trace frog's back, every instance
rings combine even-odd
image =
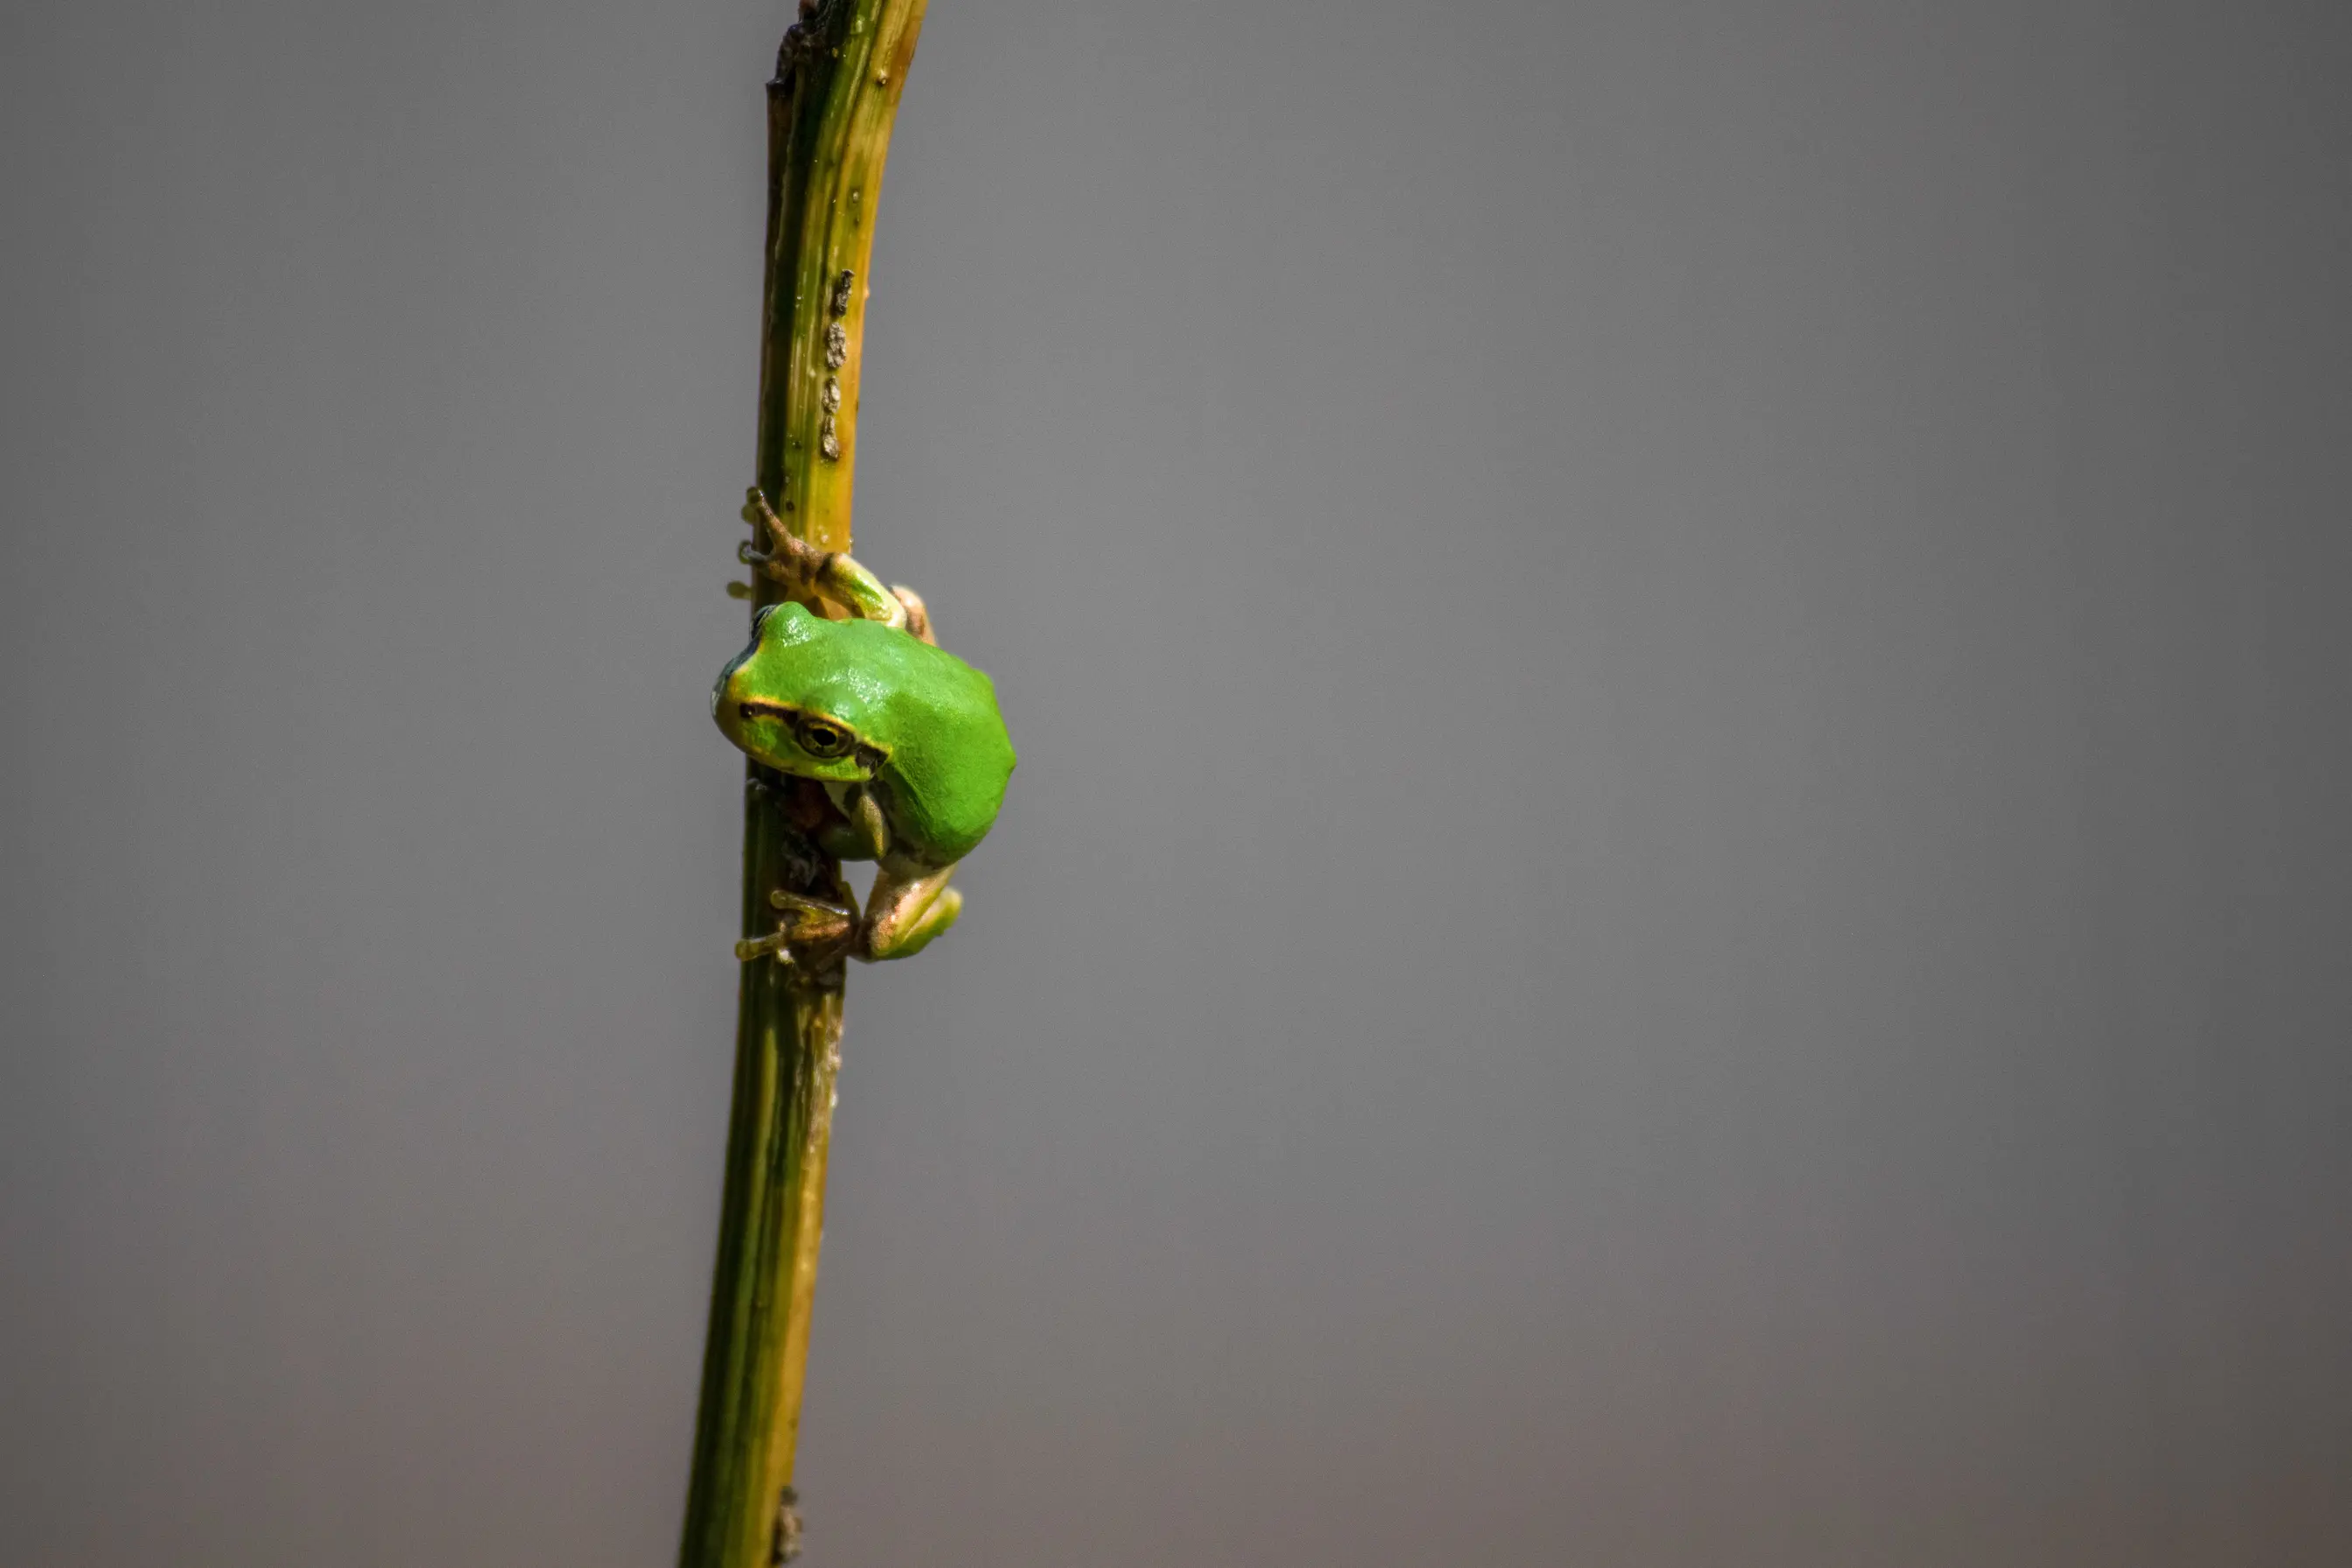
[[[841,647],[821,703],[887,753],[875,779],[900,849],[937,865],[960,860],[982,840],[998,813],[1016,758],[989,677],[953,655],[875,621],[822,622],[823,635]]]

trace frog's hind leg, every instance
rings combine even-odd
[[[915,590],[904,584],[891,584],[890,591],[907,611],[906,629],[925,644],[934,647],[940,646],[925,602]]]
[[[948,885],[953,866],[921,875],[907,878],[885,867],[878,870],[868,898],[854,951],[860,959],[872,963],[911,956],[955,923],[962,903],[961,892]]]

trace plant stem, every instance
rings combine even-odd
[[[839,1063],[843,977],[762,958],[744,963],[740,984],[737,1058],[718,1252],[680,1568],[765,1568],[797,1551],[799,1525],[792,1488],[823,1211],[824,1173]],[[769,90],[769,184],[756,479],[795,535],[826,551],[849,550],[859,372],[874,215],[892,126],[926,0],[825,0],[787,34]],[[845,896],[837,863],[818,852],[806,836],[821,800],[806,784],[752,764],[747,777],[741,932],[751,939],[774,929],[770,893],[782,889],[838,902]],[[754,608],[772,600],[775,585],[753,574]]]

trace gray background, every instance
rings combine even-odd
[[[856,973],[802,1470],[817,1564],[2336,1565],[2352,1559],[2352,914],[2344,819],[2352,461],[2348,37],[2336,5],[1302,4],[937,0],[904,110],[882,213],[866,383],[860,553],[929,594],[951,645],[998,677],[1024,761],[998,833],[967,867],[968,923],[919,963]],[[79,3],[0,22],[6,210],[0,1152],[0,1560],[14,1564],[646,1564],[670,1559],[684,1482],[728,1095],[739,767],[703,708],[743,616],[722,595],[751,458],[762,96],[782,5]]]

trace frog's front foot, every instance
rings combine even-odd
[[[799,963],[810,968],[824,968],[850,947],[859,930],[858,913],[854,908],[824,902],[778,889],[769,893],[769,904],[781,914],[777,930],[766,936],[737,942],[734,952],[739,961],[749,962],[769,955],[785,963]]]
[[[814,597],[818,590],[818,579],[830,556],[796,538],[786,530],[761,490],[755,487],[748,489],[740,516],[752,528],[754,541],[739,547],[738,558],[761,574],[784,585],[788,596]],[[763,552],[756,542],[763,539],[768,546]]]
[[[907,589],[894,593],[846,552],[823,551],[791,534],[762,492],[755,486],[748,490],[740,516],[754,528],[754,541],[739,545],[738,558],[755,572],[782,585],[784,597],[813,605],[821,601],[837,605],[856,618],[880,621],[930,641],[928,615],[919,597]],[[747,585],[735,596],[756,596]],[[755,542],[763,537],[768,542],[764,551]]]

